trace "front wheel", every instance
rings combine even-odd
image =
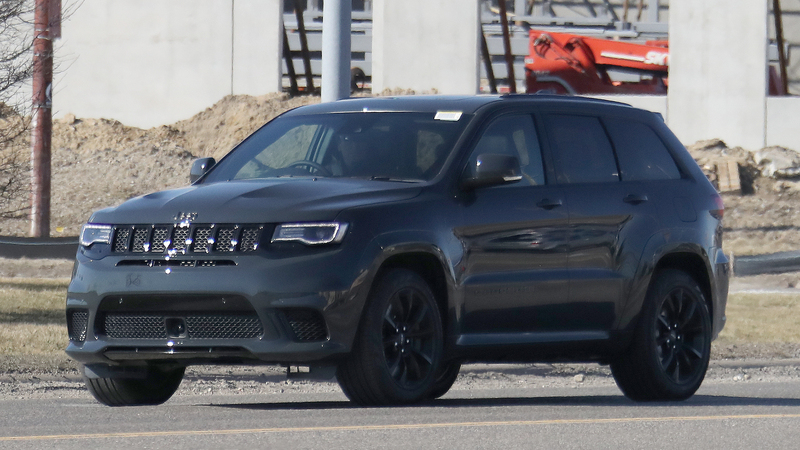
[[[626,396],[637,401],[684,400],[692,396],[700,386],[705,376],[710,356],[711,329],[710,316],[704,295],[695,280],[685,272],[674,270],[665,270],[657,273],[646,297],[631,347],[611,363],[611,370],[617,384]]]
[[[89,392],[101,403],[108,406],[155,405],[166,402],[177,390],[182,380],[186,367],[170,368],[163,368],[155,366],[148,366],[144,371],[143,375],[136,378],[104,377],[98,378],[89,378],[84,373],[84,380]]]
[[[342,389],[350,400],[361,405],[382,405],[414,403],[426,399],[438,377],[443,345],[443,335],[439,309],[433,293],[425,281],[416,273],[403,269],[393,269],[379,279],[368,300],[359,332],[350,355],[337,369],[337,378]]]

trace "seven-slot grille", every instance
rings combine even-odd
[[[255,251],[259,246],[264,229],[263,225],[205,224],[187,225],[157,225],[124,225],[114,227],[112,246],[112,253],[132,253],[137,254],[175,252],[182,254],[191,253],[219,253],[248,252]]]

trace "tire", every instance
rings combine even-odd
[[[156,405],[166,402],[177,390],[182,380],[185,371],[185,367],[170,369],[164,369],[154,366],[148,366],[144,378],[118,378],[114,377],[94,378],[89,378],[84,375],[84,380],[87,387],[96,400],[105,405],[112,406]]]
[[[447,363],[440,369],[439,375],[427,397],[430,399],[438,399],[448,392],[456,380],[460,371],[461,363],[457,361],[453,362]]]
[[[427,398],[436,381],[442,356],[443,334],[439,309],[433,294],[426,282],[414,272],[402,269],[393,269],[378,280],[366,304],[363,318],[350,355],[337,369],[337,379],[345,395],[353,402],[360,405],[391,405],[415,403]]]
[[[710,355],[711,329],[710,316],[704,296],[697,282],[685,272],[670,269],[658,272],[648,291],[631,348],[611,362],[611,370],[617,384],[627,397],[636,401],[685,400],[693,395],[701,385],[707,369]]]

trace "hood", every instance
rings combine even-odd
[[[341,210],[353,207],[404,200],[417,196],[421,190],[420,185],[403,183],[352,179],[308,178],[278,179],[233,181],[197,185],[184,188],[162,191],[131,199],[116,207],[103,209],[92,215],[91,223],[126,224],[173,223],[178,221],[178,217],[194,216],[192,221],[196,223],[267,223],[333,220]]]

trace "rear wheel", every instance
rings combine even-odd
[[[426,398],[437,380],[442,353],[443,335],[439,309],[433,294],[426,282],[414,272],[402,269],[393,269],[378,281],[367,303],[364,317],[351,354],[337,369],[337,378],[342,389],[350,400],[361,405],[381,405],[414,403]]]
[[[665,270],[658,273],[647,294],[632,345],[627,352],[614,360],[611,365],[612,373],[619,387],[627,397],[639,401],[672,400],[683,400],[692,396],[700,386],[707,370],[710,354],[711,328],[709,311],[703,294],[695,280],[684,272],[676,270]]]
[[[100,403],[110,406],[156,405],[166,402],[178,389],[185,371],[185,367],[171,368],[163,368],[155,366],[148,366],[144,372],[144,376],[133,378],[123,378],[113,377],[91,378],[84,376],[85,383],[89,391]]]

